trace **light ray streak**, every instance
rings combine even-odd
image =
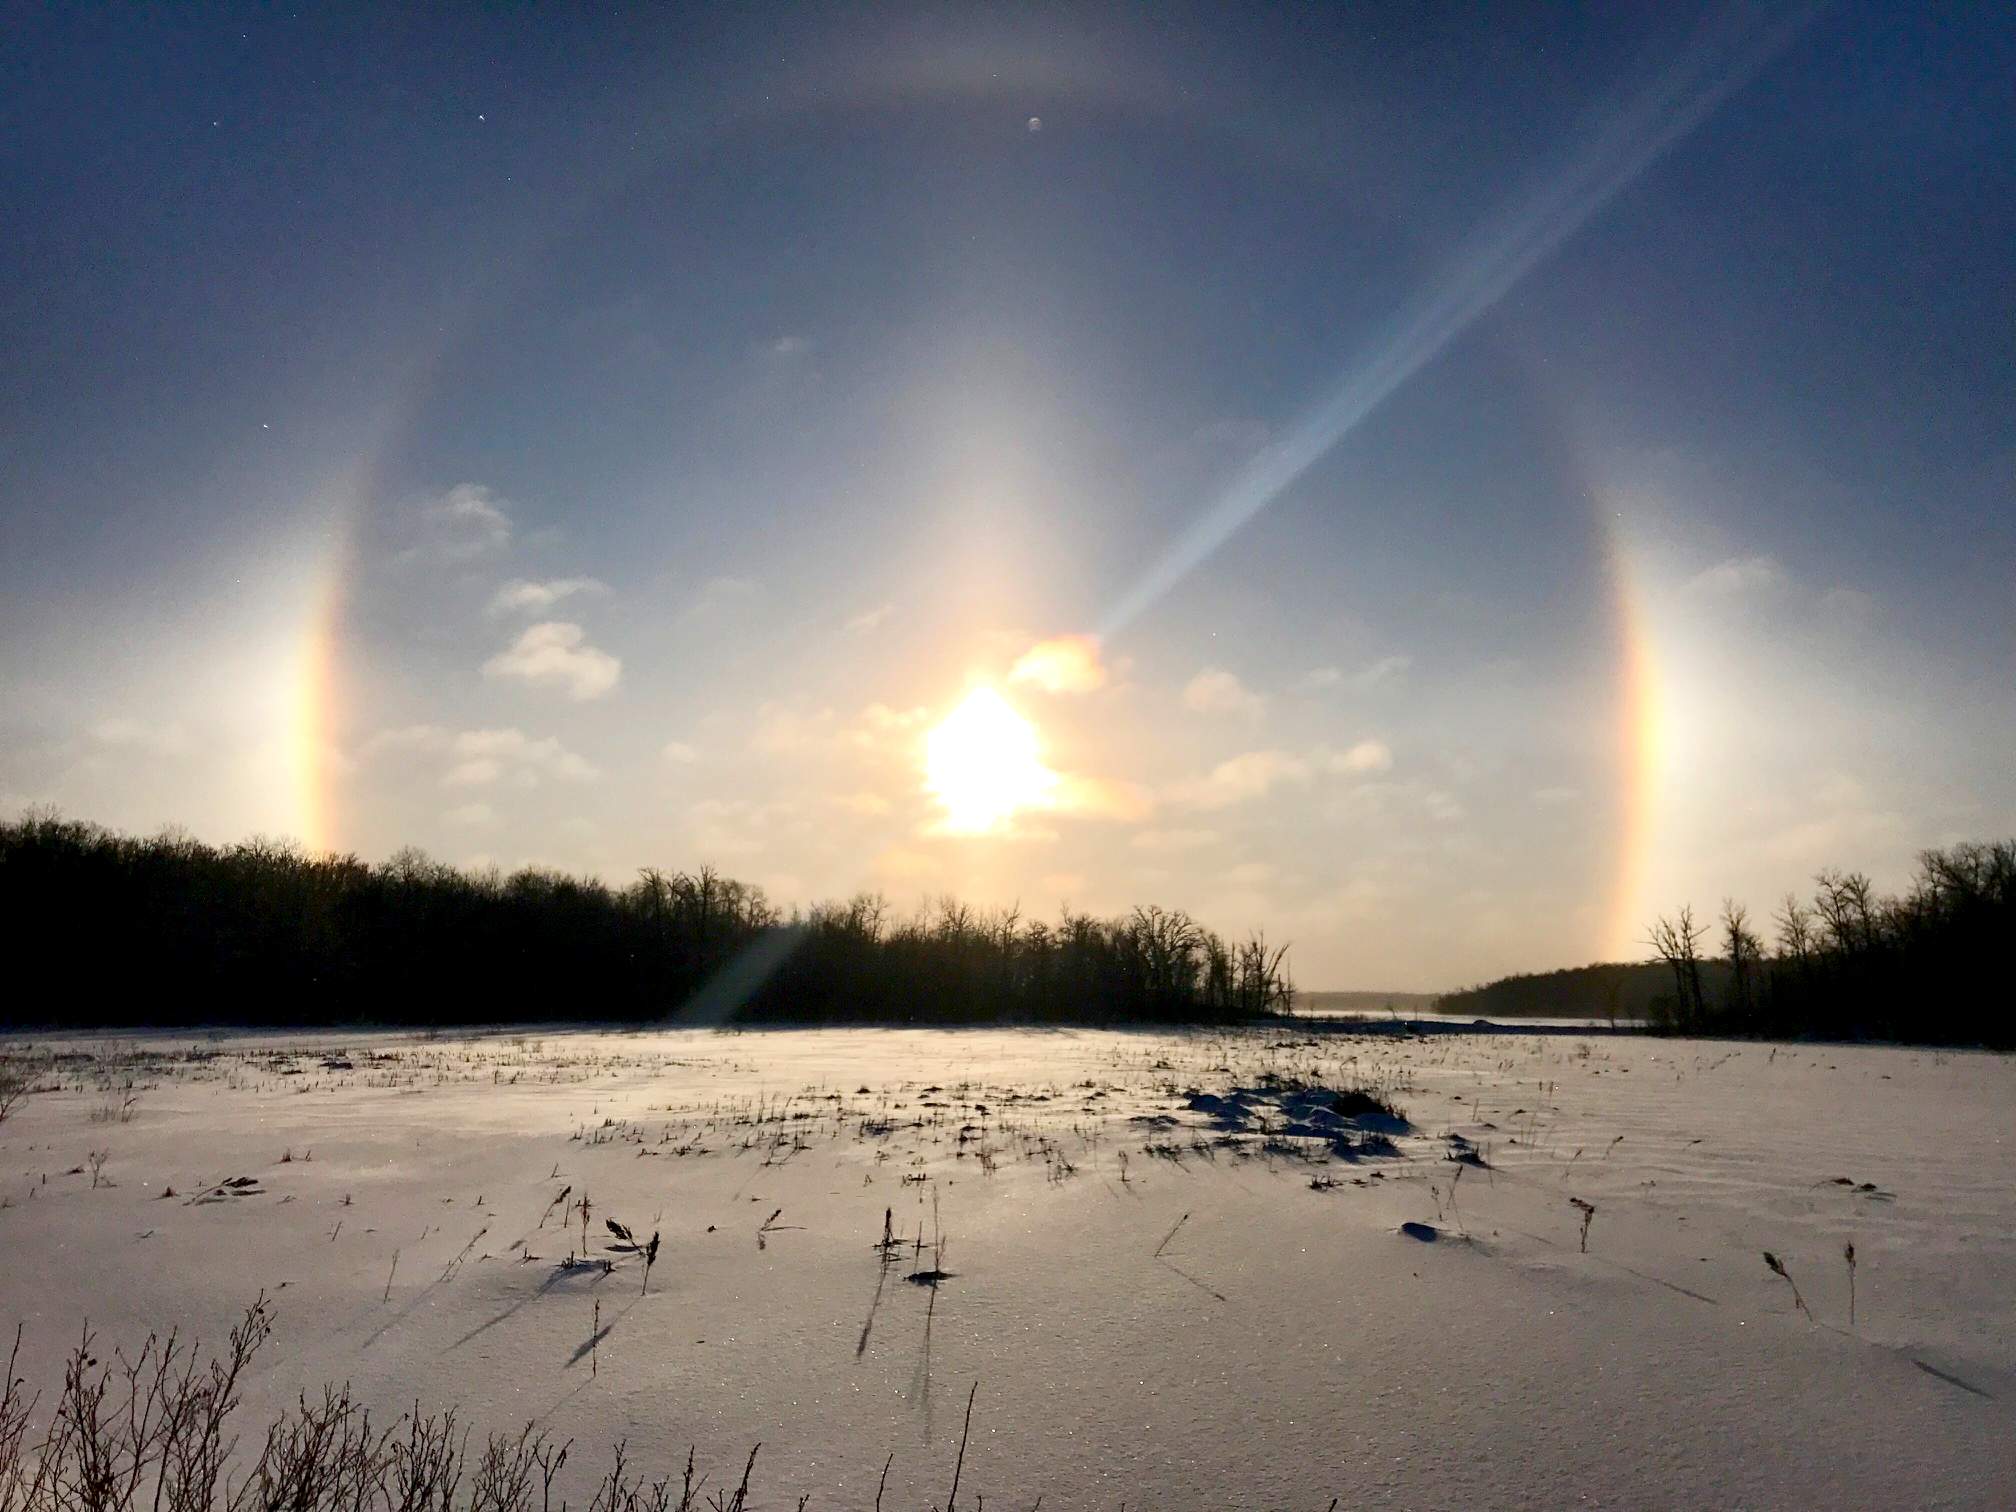
[[[1548,258],[1619,194],[1751,80],[1808,25],[1821,6],[1784,11],[1725,10],[1704,26],[1654,82],[1604,121],[1539,189],[1485,223],[1432,291],[1399,314],[1389,329],[1292,428],[1253,457],[1216,503],[1209,507],[1118,601],[1097,628],[1102,640],[1130,624],[1273,502],[1399,388],[1455,341],[1529,272]]]

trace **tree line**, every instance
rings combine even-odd
[[[1435,1003],[1437,1013],[1488,1018],[1553,1017],[1600,1019],[1623,1025],[1639,1025],[1653,1018],[1654,1003],[1670,995],[1670,981],[1664,965],[1656,961],[1600,963],[1511,976],[1437,996]],[[1718,991],[1724,967],[1715,960],[1698,962],[1706,992]]]
[[[1923,852],[1910,886],[1897,896],[1882,896],[1861,872],[1822,871],[1809,902],[1788,892],[1766,925],[1755,922],[1743,904],[1726,899],[1712,925],[1686,906],[1654,923],[1650,943],[1671,987],[1651,1001],[1648,1017],[1654,1027],[1672,1032],[1873,1038],[1934,1043],[2016,1047],[2007,958],[2016,934],[2016,841],[1964,843]]]
[[[141,839],[42,812],[0,824],[0,908],[16,968],[0,1026],[289,1025],[356,1022],[436,1025],[511,1021],[860,1022],[1204,1022],[1286,1012],[1294,1003],[1285,950],[1257,935],[1229,941],[1179,911],[1147,907],[1107,920],[1067,910],[1053,922],[943,899],[902,916],[877,894],[785,913],[757,887],[714,872],[645,870],[626,887],[546,869],[470,872],[405,849],[376,865],[349,855],[310,855],[290,842],[256,838],[220,848],[174,832]]]

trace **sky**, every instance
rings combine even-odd
[[[262,833],[378,860],[409,844],[458,865],[557,867],[626,882],[641,867],[719,866],[790,906],[872,889],[904,908],[945,893],[1034,914],[1157,903],[1286,942],[1301,986],[1431,990],[1564,963],[1637,957],[1656,913],[1737,896],[1759,912],[1830,865],[1901,887],[1924,846],[2016,833],[2016,18],[1996,7],[1689,7],[1560,8],[719,7],[435,13],[205,6],[9,9],[0,67],[0,815],[42,806],[138,833],[176,825],[217,843]]]

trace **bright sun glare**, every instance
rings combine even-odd
[[[1040,743],[1035,727],[994,689],[982,686],[974,690],[927,735],[925,758],[926,788],[946,809],[946,829],[975,835],[995,829],[1019,810],[1042,802],[1059,779],[1040,760]]]

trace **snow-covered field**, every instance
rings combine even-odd
[[[1224,1034],[1014,1030],[310,1035],[35,1042],[58,1057],[0,1129],[0,1323],[24,1322],[26,1375],[48,1383],[87,1319],[106,1346],[173,1324],[217,1339],[262,1289],[277,1303],[277,1329],[249,1384],[245,1427],[299,1391],[345,1380],[389,1413],[419,1398],[485,1428],[548,1427],[586,1464],[622,1438],[643,1463],[699,1462],[732,1480],[757,1440],[760,1505],[869,1506],[889,1455],[887,1507],[943,1504],[975,1382],[961,1505],[1127,1507],[1907,1507],[2016,1505],[2016,1059],[1978,1054],[1537,1034],[1404,1036],[1296,1030]],[[1381,1118],[1343,1119],[1309,1085],[1387,1096],[1410,1124],[1378,1155]],[[647,1296],[635,1257],[611,1254],[606,1218],[663,1239]]]

